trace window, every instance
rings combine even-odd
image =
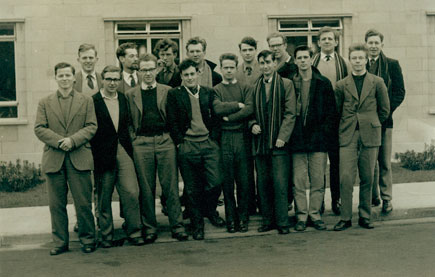
[[[18,118],[18,105],[16,89],[15,54],[16,56],[15,49],[16,35],[15,24],[11,23],[0,23],[0,118]]]

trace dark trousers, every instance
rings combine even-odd
[[[61,170],[55,173],[47,173],[46,176],[49,200],[49,207],[51,216],[52,230],[52,236],[56,247],[64,246],[69,244],[68,217],[66,208],[68,188],[69,186],[74,202],[77,216],[78,228],[78,235],[82,244],[95,244],[95,228],[94,217],[92,213],[92,189],[91,170],[79,171],[75,169],[71,162],[69,155],[67,153],[63,164]]]
[[[195,142],[186,140],[178,146],[178,159],[180,170],[184,183],[184,188],[187,198],[187,207],[189,210],[191,223],[194,230],[204,228],[204,224],[203,215],[210,215],[216,211],[217,199],[216,195],[220,194],[222,182],[221,171],[220,149],[216,142],[210,139],[199,142]]]
[[[257,206],[259,209],[259,201],[258,190],[256,185],[255,174],[255,158],[252,154],[252,135],[250,132],[246,132],[244,137],[245,139],[245,147],[247,155],[246,158],[247,162],[247,166],[248,174],[247,172],[248,182],[248,208],[249,214],[255,214],[257,210]]]
[[[263,221],[262,225],[269,225],[275,223],[279,227],[289,227],[288,218],[288,200],[289,168],[290,158],[289,154],[281,150],[279,155],[256,155],[256,164],[258,183],[258,190],[260,198],[260,203]]]
[[[339,201],[340,197],[340,185],[339,164],[339,147],[337,142],[337,144],[332,150],[328,151],[328,156],[330,164],[330,190],[332,202],[337,201]],[[326,179],[325,181],[325,187],[326,185]]]
[[[225,207],[225,213],[227,225],[231,222],[246,221],[248,220],[248,205],[249,197],[248,190],[249,186],[247,153],[245,145],[245,141],[243,132],[237,131],[224,131],[222,133],[221,144],[222,162],[225,166],[223,168],[223,174],[224,180],[222,188],[223,188]],[[237,205],[234,194],[235,182],[237,186]]]

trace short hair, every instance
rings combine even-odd
[[[309,47],[306,45],[300,45],[299,47],[298,45],[294,51],[294,55],[295,59],[297,57],[297,53],[301,51],[307,51],[309,52],[309,56],[312,57],[313,55],[313,50]]]
[[[268,50],[262,50],[257,56],[257,61],[259,61],[259,60],[262,56],[264,60],[265,59],[269,56],[272,56],[272,60],[275,61],[275,56],[272,51]]]
[[[205,39],[202,38],[198,36],[197,36],[189,39],[186,44],[186,50],[188,50],[188,46],[192,44],[196,45],[197,44],[201,44],[204,52],[206,51],[207,44]]]
[[[248,36],[243,38],[242,39],[238,46],[239,46],[239,50],[241,50],[241,44],[246,44],[251,46],[255,48],[256,50],[257,48],[257,41],[252,37]]]
[[[149,53],[144,53],[146,54],[141,54],[139,58],[139,65],[142,61],[144,62],[153,61],[157,67],[158,58],[154,55]]]
[[[194,67],[198,72],[198,64],[194,61],[193,60],[188,58],[188,59],[183,60],[179,66],[179,67],[180,72],[182,72],[187,69],[191,67]]]
[[[54,68],[55,74],[56,75],[57,75],[57,71],[60,69],[67,68],[71,68],[72,74],[75,75],[75,68],[70,64],[65,62],[61,62],[57,64],[56,64]]]
[[[320,29],[318,33],[318,39],[320,42],[320,38],[322,34],[332,32],[334,36],[335,41],[337,41],[339,40],[340,32],[336,30],[329,26],[325,26],[321,28]]]
[[[375,29],[369,29],[365,34],[365,42],[367,42],[368,38],[372,36],[379,36],[379,37],[382,43],[384,39],[384,35],[380,32]]]
[[[235,62],[236,66],[238,65],[238,58],[235,54],[231,53],[226,53],[222,54],[219,58],[220,63],[221,67],[222,65],[223,60],[231,60]]]
[[[105,79],[105,74],[109,72],[118,72],[120,75],[121,77],[121,68],[117,67],[118,66],[109,65],[105,67],[104,67],[103,71],[101,73],[102,78]]]
[[[178,53],[178,46],[176,42],[170,39],[166,38],[158,41],[154,48],[154,53],[157,57],[159,53],[159,52],[168,50],[170,48],[172,49],[173,53]]]
[[[97,51],[95,45],[86,43],[79,45],[78,54],[79,57],[80,55],[80,53],[90,50],[94,50],[95,54],[96,57],[97,55]]]
[[[282,38],[283,43],[285,44],[287,43],[287,39],[286,38],[283,34],[277,32],[273,32],[275,33],[272,33],[267,36],[267,41],[269,45],[269,40],[272,38],[278,37]]]
[[[137,45],[135,43],[131,42],[127,42],[120,45],[119,46],[116,51],[116,54],[118,61],[121,56],[125,56],[126,52],[126,49],[137,49]]]
[[[350,58],[351,53],[355,51],[364,51],[366,55],[367,58],[368,56],[368,50],[366,45],[362,43],[356,43],[352,44],[349,48],[349,58]]]

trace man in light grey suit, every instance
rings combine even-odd
[[[340,195],[342,203],[341,210],[341,219],[334,227],[334,231],[342,231],[351,227],[352,207],[352,193],[358,171],[360,180],[359,226],[368,229],[375,228],[370,220],[371,214],[371,194],[374,177],[374,170],[379,147],[381,143],[381,124],[388,118],[390,110],[389,100],[386,86],[381,78],[367,72],[366,67],[368,56],[367,49],[364,44],[354,44],[349,49],[349,58],[352,69],[352,74],[337,82],[335,93],[338,112],[340,116],[339,133],[340,159]]]
[[[91,96],[100,90],[102,86],[102,79],[100,74],[95,72],[95,66],[98,60],[97,52],[94,45],[85,43],[80,46],[78,50],[78,56],[77,60],[81,66],[81,71],[75,73],[75,81],[74,88],[76,91],[81,92],[89,96]]]
[[[55,77],[58,84],[58,91],[40,100],[37,111],[34,130],[37,137],[45,143],[42,160],[42,170],[46,177],[52,226],[52,234],[55,246],[50,252],[51,255],[57,255],[67,251],[69,242],[68,217],[66,208],[68,187],[71,191],[75,205],[79,228],[78,233],[83,253],[92,253],[95,249],[95,231],[94,218],[92,212],[92,193],[91,170],[93,170],[93,159],[90,147],[89,140],[96,134],[97,124],[92,98],[76,92],[73,88],[75,70],[69,63],[60,63],[55,66]]]

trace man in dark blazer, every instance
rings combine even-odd
[[[168,214],[172,237],[180,241],[187,240],[187,236],[182,219],[181,208],[179,200],[178,177],[176,158],[176,148],[169,134],[168,121],[166,113],[166,103],[169,87],[156,82],[157,66],[157,58],[151,54],[145,54],[140,56],[139,69],[143,77],[142,83],[136,87],[129,90],[126,94],[128,100],[133,126],[133,150],[135,165],[139,180],[140,192],[141,213],[144,226],[145,241],[152,244],[157,238],[157,223],[155,211],[155,200],[156,180],[157,174],[162,189],[162,193],[167,199]]]
[[[117,58],[121,65],[122,71],[121,78],[122,80],[119,85],[118,91],[124,93],[133,87],[136,87],[141,81],[139,74],[137,72],[139,65],[137,45],[135,43],[127,42],[129,43],[124,43],[119,46],[116,51]]]
[[[156,54],[163,66],[156,76],[156,81],[161,84],[167,85],[173,88],[180,86],[182,81],[181,80],[180,72],[176,63],[174,62],[177,57],[178,53],[178,45],[173,40],[169,39],[160,39],[157,43],[154,49],[154,53]]]
[[[183,85],[168,91],[166,110],[171,137],[178,149],[178,161],[188,201],[187,205],[190,212],[190,218],[193,230],[192,236],[196,240],[204,240],[204,215],[212,222],[218,223],[222,227],[225,223],[216,213],[217,199],[216,195],[221,191],[222,180],[221,171],[220,150],[217,142],[220,136],[220,122],[213,109],[214,92],[212,88],[205,87],[198,85],[198,66],[196,62],[190,59],[186,59],[180,64],[180,68]]]
[[[50,252],[50,255],[57,255],[67,251],[69,243],[68,218],[66,207],[68,187],[71,191],[76,209],[79,230],[78,234],[84,253],[92,253],[95,249],[95,231],[94,218],[92,212],[92,192],[91,171],[94,167],[89,141],[94,135],[97,129],[97,123],[92,98],[77,92],[73,89],[74,77],[75,72],[74,67],[67,63],[60,63],[55,66],[55,77],[58,84],[58,91],[40,99],[36,115],[34,131],[39,140],[45,143],[42,160],[42,171],[46,176],[52,227],[52,234],[55,246]]]
[[[78,56],[77,60],[81,66],[81,71],[75,73],[75,80],[74,89],[79,92],[81,92],[89,96],[91,96],[100,90],[102,86],[102,82],[101,75],[95,71],[95,66],[98,60],[97,53],[95,46],[91,44],[81,44],[78,50]]]
[[[390,104],[390,114],[386,121],[382,124],[382,142],[379,151],[377,167],[375,170],[375,176],[372,195],[373,203],[376,207],[380,204],[379,193],[379,188],[383,203],[382,208],[382,213],[388,213],[392,211],[393,207],[391,202],[392,198],[392,178],[391,157],[392,149],[393,113],[403,101],[405,96],[405,90],[403,77],[400,65],[398,61],[385,56],[386,55],[382,52],[384,35],[377,30],[371,29],[365,33],[365,41],[369,51],[369,62],[366,69],[371,73],[381,77],[387,87]]]
[[[352,69],[352,74],[337,82],[335,93],[338,111],[340,118],[339,129],[340,159],[340,181],[341,211],[341,219],[334,227],[334,231],[341,231],[351,227],[352,207],[352,194],[357,172],[359,173],[360,185],[359,200],[359,226],[369,229],[375,228],[371,222],[371,196],[375,165],[379,147],[381,143],[381,124],[388,118],[390,107],[386,86],[381,78],[367,72],[366,65],[368,56],[365,44],[354,44],[349,49],[349,58]]]
[[[129,130],[130,126],[130,121],[128,111],[127,101],[124,94],[116,92],[121,78],[121,69],[115,66],[106,66],[102,72],[103,84],[102,89],[97,93],[93,95],[94,104],[98,125],[97,131],[91,142],[92,150],[94,161],[94,179],[99,201],[97,205],[99,213],[98,221],[102,239],[100,246],[104,248],[108,248],[113,246],[114,231],[111,204],[112,206],[112,196],[115,185],[120,198],[123,204],[122,207],[126,222],[125,229],[130,243],[134,245],[143,245],[144,243],[141,232],[142,227],[140,215],[139,202],[139,189],[135,169],[133,162],[133,152]]]

